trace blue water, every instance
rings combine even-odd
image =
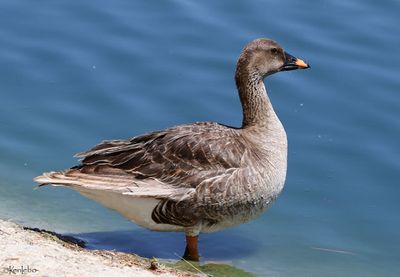
[[[174,258],[184,249],[182,234],[155,233],[142,229],[74,192],[66,189],[45,188],[34,191],[32,178],[44,171],[68,168],[76,163],[73,154],[87,149],[104,139],[128,138],[148,131],[196,121],[214,121],[237,126],[241,124],[241,110],[233,80],[236,60],[244,44],[257,37],[272,37],[290,53],[311,62],[311,70],[276,74],[265,81],[276,110],[287,131],[289,142],[289,164],[285,190],[272,208],[258,220],[220,233],[205,235],[201,237],[201,252],[204,259],[224,261],[259,276],[400,276],[400,270],[400,77],[400,32],[399,1],[260,1],[181,1],[100,1],[50,1],[2,0],[0,7],[0,216],[37,227],[75,234],[89,241],[89,247],[132,251],[149,257]]]

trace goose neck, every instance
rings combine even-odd
[[[256,72],[247,71],[241,72],[238,70],[235,77],[236,83],[238,90],[243,111],[243,117],[242,128],[245,129],[251,127],[267,127],[269,122],[275,118],[276,116],[273,109],[264,84],[262,76]]]

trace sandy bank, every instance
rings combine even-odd
[[[26,229],[12,222],[8,221],[0,220],[0,276],[15,276],[15,274],[27,276],[136,276],[140,277],[163,276],[161,277],[174,276],[185,277],[194,275],[167,268],[153,261],[134,255],[109,251],[95,251],[83,249],[77,245],[71,243],[65,242],[58,237],[51,234]],[[150,270],[152,264],[154,269]]]

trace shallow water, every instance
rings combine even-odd
[[[196,121],[214,121],[237,126],[241,123],[241,111],[233,80],[236,59],[245,43],[257,37],[271,37],[281,43],[289,53],[305,59],[312,65],[311,70],[276,74],[266,81],[273,104],[288,133],[289,143],[289,166],[285,190],[273,207],[258,220],[220,233],[205,235],[201,238],[201,253],[205,260],[221,260],[259,276],[398,276],[400,255],[400,158],[400,80],[398,76],[400,68],[400,34],[399,1],[283,1],[185,1],[24,1],[5,0],[0,2],[0,86],[1,92],[0,129],[0,218],[9,218],[38,227],[76,234],[89,241],[89,247],[132,251],[150,257],[175,258],[183,249],[182,234],[157,233],[144,230],[72,191],[52,188],[33,190],[32,178],[44,171],[67,168],[76,162],[72,154],[89,148],[103,139],[126,138],[148,131]]]

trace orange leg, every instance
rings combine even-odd
[[[186,236],[186,247],[183,259],[193,261],[199,261],[198,246],[198,236]]]

